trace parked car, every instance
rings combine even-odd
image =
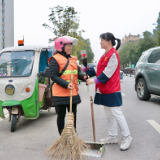
[[[149,100],[151,96],[151,94],[160,95],[160,47],[154,47],[156,48],[152,48],[144,52],[143,52],[136,65],[135,70],[135,90],[137,93],[138,98],[141,100]]]
[[[120,79],[123,79],[124,73],[124,72],[120,70]]]
[[[130,67],[126,67],[123,69],[121,70],[125,73],[124,74],[128,75],[126,74],[134,75],[135,73],[135,69],[134,69]]]

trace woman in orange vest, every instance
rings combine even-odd
[[[73,99],[72,102],[72,111],[74,114],[74,126],[76,130],[76,118],[77,106],[81,101],[78,91],[77,81],[78,79],[83,80],[87,79],[86,78],[77,65],[77,57],[72,56],[70,55],[71,51],[72,42],[69,38],[65,37],[60,37],[55,40],[55,44],[56,52],[50,60],[49,66],[50,68],[50,76],[53,81],[54,81],[54,85],[52,87],[52,100],[57,112],[57,125],[60,136],[62,132],[63,131],[65,122],[66,109],[66,107],[69,112],[70,98],[70,90],[72,90]],[[69,62],[68,66],[60,77],[58,76],[60,72],[64,69],[67,63],[67,62],[69,58]],[[70,82],[71,78],[71,72],[73,69],[73,81],[72,85]]]

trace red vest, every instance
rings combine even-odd
[[[97,73],[96,77],[97,77],[103,72],[109,61],[109,60],[113,53],[115,53],[117,57],[118,61],[118,65],[116,71],[114,73],[106,83],[104,84],[101,82],[96,84],[96,92],[98,87],[100,91],[103,94],[108,94],[116,92],[121,90],[120,83],[120,61],[119,56],[115,48],[111,48],[113,49],[109,50],[106,54],[101,57],[98,63],[97,68]]]

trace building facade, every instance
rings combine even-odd
[[[126,36],[122,39],[122,45],[123,45],[128,42],[131,42],[138,43],[139,39],[140,39],[140,35],[139,34],[137,35],[133,35],[129,34],[128,36],[124,35]]]
[[[0,0],[0,50],[7,47],[14,46],[14,0]]]

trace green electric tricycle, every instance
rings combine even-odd
[[[40,46],[19,46],[13,47],[6,48],[0,51],[0,117],[5,119],[4,110],[8,110],[9,114],[9,119],[11,122],[11,132],[15,132],[16,125],[19,121],[21,116],[25,116],[25,119],[35,119],[39,117],[39,112],[44,109],[45,110],[49,110],[53,106],[51,98],[51,84],[49,75],[48,58],[52,56],[52,47]]]

